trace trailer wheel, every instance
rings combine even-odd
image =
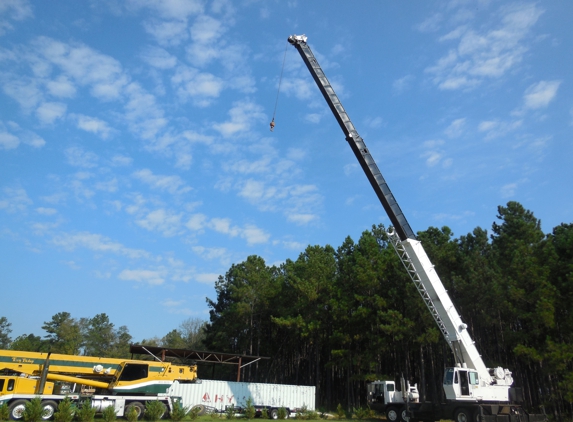
[[[399,413],[396,407],[394,406],[390,406],[386,411],[386,419],[391,422],[399,422],[400,418]]]
[[[54,401],[49,400],[47,401],[43,401],[42,403],[43,411],[42,416],[42,420],[50,420],[53,416],[54,414],[57,410],[58,404]]]
[[[454,418],[454,422],[472,422],[473,420],[471,411],[465,408],[460,408],[455,411]]]
[[[145,411],[145,407],[139,402],[131,402],[126,406],[125,411],[125,415],[126,419],[132,408],[136,410],[137,416],[137,420],[141,419]]]
[[[269,411],[269,415],[270,419],[274,419],[274,420],[278,419],[278,409],[274,408]]]
[[[191,410],[192,412],[197,414],[197,416],[202,416],[206,414],[206,409],[204,405],[194,405]]]
[[[27,403],[27,400],[16,400],[16,401],[12,403],[9,407],[9,419],[14,420],[18,421],[23,419],[24,412],[26,403]]]

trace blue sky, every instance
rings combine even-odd
[[[135,340],[164,335],[189,317],[208,319],[205,297],[215,298],[213,282],[232,265],[255,253],[271,265],[295,258],[310,244],[339,246],[347,235],[356,239],[373,224],[390,223],[296,50],[285,42],[290,34],[307,34],[308,42],[378,164],[414,230],[449,226],[457,238],[479,226],[490,230],[499,206],[515,199],[540,217],[545,233],[558,224],[573,222],[572,168],[573,146],[573,55],[572,2],[444,1],[395,1],[151,0],[45,1],[3,0],[0,4],[0,276],[2,291],[0,314],[12,323],[13,337],[25,333],[44,335],[41,325],[62,310],[79,319],[105,312],[116,326],[127,325]],[[286,59],[273,132],[269,132],[285,50]]]

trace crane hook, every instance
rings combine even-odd
[[[273,132],[275,126],[274,117],[270,124],[270,131]]]

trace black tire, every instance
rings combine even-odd
[[[142,418],[144,414],[145,410],[145,409],[144,405],[139,402],[136,401],[128,403],[128,404],[125,409],[125,417],[127,420],[127,416],[133,407],[134,408],[135,408],[137,412],[137,420],[143,419]]]
[[[57,411],[58,405],[55,401],[49,400],[42,402],[42,406],[44,411],[42,415],[42,420],[49,420],[53,418],[55,412]]]
[[[278,409],[274,408],[271,408],[269,412],[269,418],[274,420],[278,419]]]
[[[29,401],[25,400],[15,400],[9,407],[9,416],[10,420],[20,421],[23,420],[23,417],[26,403]]]
[[[194,405],[191,410],[198,413],[197,414],[198,416],[202,416],[206,414],[206,409],[204,405]]]
[[[460,408],[455,411],[454,416],[454,422],[473,422],[473,414],[469,409],[465,408]]]
[[[408,413],[406,409],[407,408],[404,408],[400,409],[400,421],[403,422],[410,422],[410,416],[409,418]]]
[[[400,413],[398,408],[394,406],[391,406],[386,409],[386,419],[390,422],[399,422],[400,420]]]

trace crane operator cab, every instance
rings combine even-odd
[[[444,390],[447,400],[462,400],[466,399],[471,401],[475,401],[474,392],[473,390],[479,386],[479,376],[477,371],[469,368],[451,367],[445,370],[443,385]]]

